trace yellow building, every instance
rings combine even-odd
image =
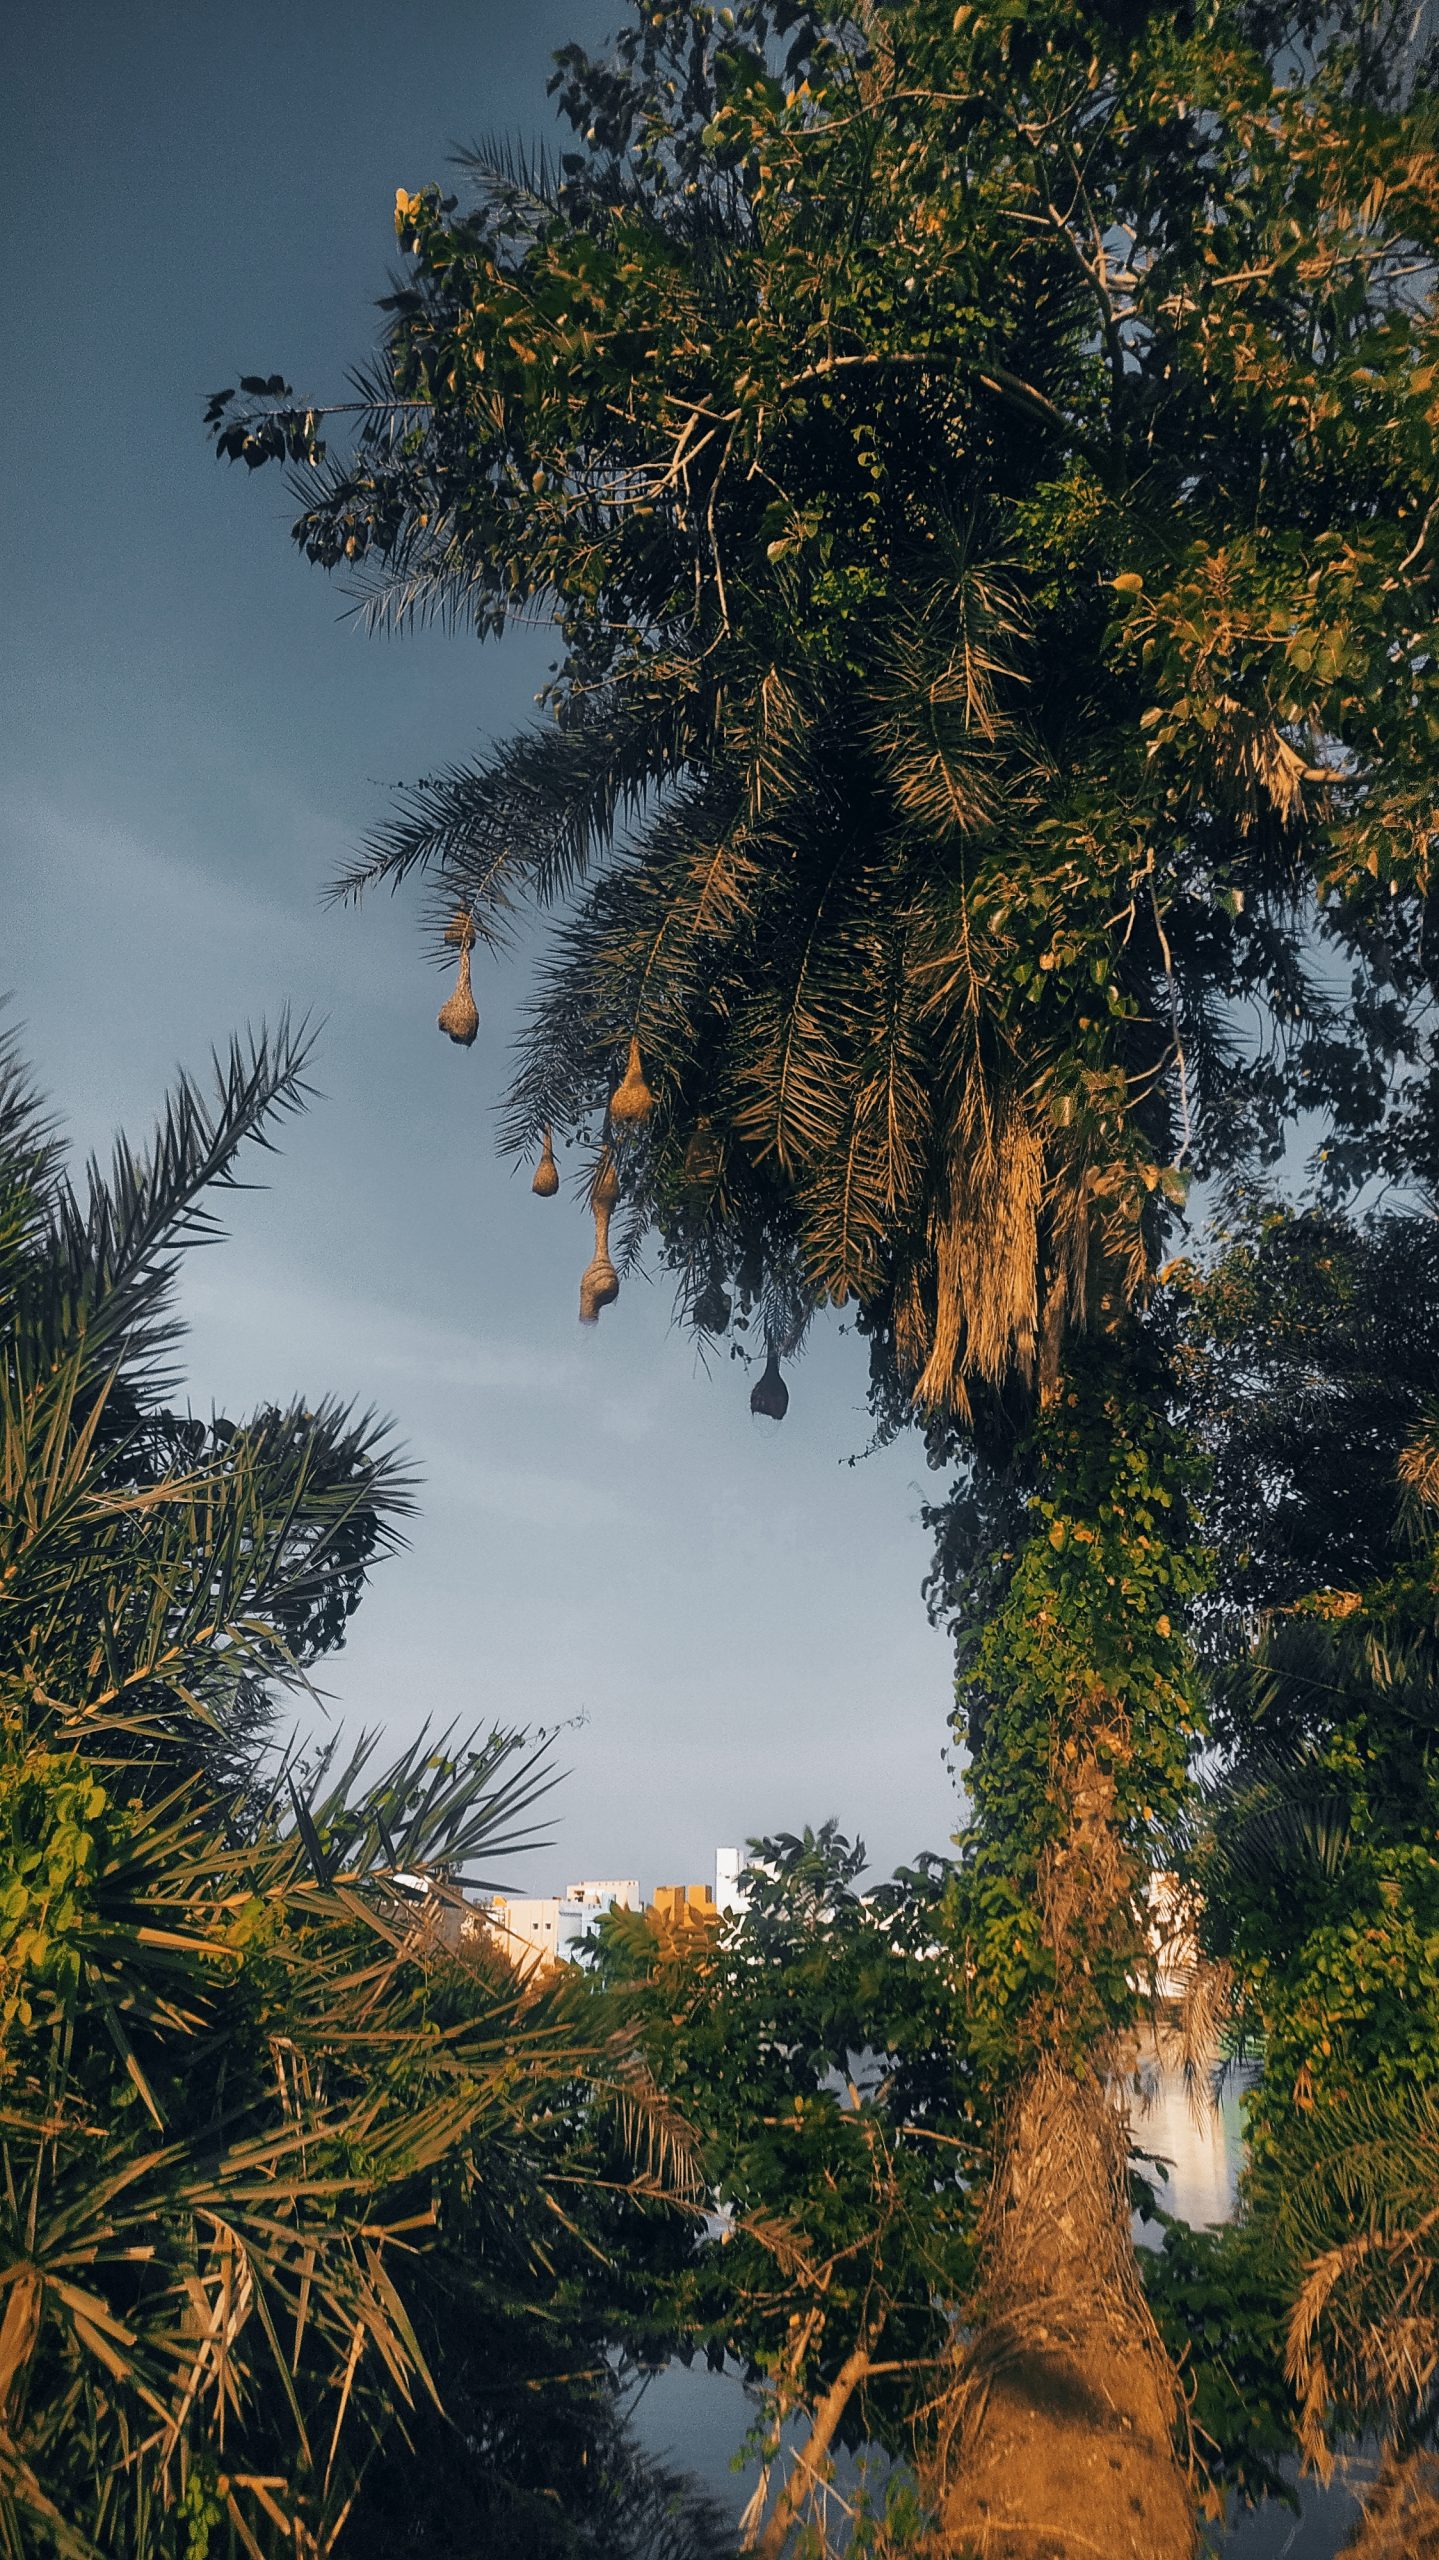
[[[671,1927],[680,1927],[715,1918],[716,1914],[715,1890],[707,1884],[689,1885],[667,1884],[656,1886],[653,1901],[647,1908],[648,1914]]]
[[[576,1960],[602,1912],[611,1908],[643,1910],[655,1925],[678,1930],[714,1922],[723,1907],[709,1883],[657,1885],[652,1901],[642,1907],[638,1879],[583,1880],[569,1885],[564,1895],[537,1897],[492,1896],[483,1906],[481,1918],[511,1960],[523,1974]]]

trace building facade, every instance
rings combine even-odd
[[[729,1848],[716,1851],[716,1884],[657,1885],[652,1902],[643,1905],[638,1878],[583,1879],[568,1884],[563,1895],[531,1897],[494,1895],[481,1907],[483,1920],[517,1968],[526,1974],[545,1967],[580,1960],[586,1940],[602,1914],[609,1909],[646,1910],[671,1927],[745,1908],[739,1891],[740,1853]]]

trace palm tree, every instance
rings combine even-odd
[[[410,1481],[380,1428],[334,1404],[201,1424],[168,1405],[174,1284],[185,1247],[216,1232],[208,1196],[302,1096],[306,1043],[286,1030],[218,1060],[215,1098],[182,1080],[151,1149],[74,1188],[11,1046],[0,1063],[0,2158],[0,2550],[170,2560],[218,2532],[228,2553],[327,2553],[354,2505],[370,2458],[437,2383],[416,2333],[413,2270],[464,2239],[468,2196],[484,2184],[489,2239],[468,2238],[517,2316],[548,2282],[542,2225],[555,2180],[595,2104],[625,2105],[637,2127],[629,2171],[674,2139],[630,2059],[580,1986],[524,1985],[482,1935],[454,1943],[460,1884],[529,1840],[546,1769],[516,1734],[421,1738],[381,1769],[369,1744],[303,1761],[273,1748],[274,1707],[341,1636],[371,1562],[398,1544]]]
[[[653,1230],[699,1330],[754,1324],[774,1370],[821,1301],[857,1305],[884,1413],[918,1419],[936,1457],[974,1449],[1006,1470],[1024,1537],[992,1540],[991,1623],[977,1636],[978,1970],[1003,2021],[1011,2102],[991,2235],[991,2341],[1020,2311],[1080,2367],[1096,2334],[1095,2250],[1141,2433],[1165,2445],[1174,2401],[1136,2299],[1105,2074],[1109,2031],[1124,2019],[1153,1819],[1180,1796],[1197,1703],[1181,1623],[1192,1590],[1178,1454],[1153,1423],[1163,1392],[1136,1325],[1187,1177],[1277,1146],[1302,1094],[1372,1152],[1399,1143],[1312,953],[1342,949],[1382,1052],[1417,1055],[1414,848],[1432,802],[1414,703],[1433,661],[1399,636],[1432,620],[1428,451],[1406,353],[1433,323],[1422,285],[1436,212],[1402,103],[1405,39],[1326,53],[1320,14],[1300,12],[1277,56],[1266,12],[1235,6],[1203,21],[1056,6],[1010,19],[917,4],[823,21],[761,0],[724,16],[676,2],[641,12],[608,65],[562,56],[560,96],[581,144],[553,173],[482,157],[473,207],[401,191],[396,223],[411,266],[351,453],[337,460],[277,378],[215,395],[210,419],[221,454],[304,463],[300,542],[323,566],[354,564],[378,619],[448,612],[488,633],[527,613],[559,615],[558,719],[416,789],[342,887],[428,877],[435,937],[499,948],[521,903],[552,918],[506,1132],[517,1149],[569,1132],[602,1221],[586,1314],[612,1295],[609,1191],[624,1202],[623,1259]],[[1037,2450],[1052,2421],[1007,2346],[980,2371],[990,2408]],[[1152,2550],[1186,2548],[1189,2526],[1162,2448],[1138,2495]],[[976,2459],[973,2498],[1007,2501],[1015,2462]],[[1057,1622],[1071,1639],[1035,1662],[1032,1629]],[[1235,1010],[1253,1004],[1262,1036],[1246,1050]]]

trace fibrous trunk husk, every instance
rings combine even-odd
[[[1079,2560],[1194,2560],[1196,2503],[1176,2445],[1182,2406],[1177,2381],[1145,2300],[1131,2240],[1127,2124],[1114,2101],[1110,2057],[1100,2045],[1085,2058],[1065,2053],[1065,2021],[1083,2013],[1091,1954],[1129,1908],[1130,1890],[1115,1823],[1114,1785],[1103,1760],[1117,1737],[1106,1731],[1056,1767],[1066,1806],[1065,1827],[1041,1858],[1037,1892],[1057,1975],[1051,2050],[1040,2048],[1011,2100],[987,2209],[976,2325],[957,2347],[955,2378],[942,2404],[936,2485],[944,2551],[959,2560]]]
[[[1175,2449],[1178,2389],[1143,2296],[1129,2231],[1126,2131],[1100,2073],[1073,2073],[1046,2059],[1035,2066],[1014,2099],[989,2210],[981,2325],[957,2350],[955,2379],[943,2405],[939,2448],[941,2549],[961,2560],[1083,2560],[1193,2560],[1196,2540],[1192,2494]]]

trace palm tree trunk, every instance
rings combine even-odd
[[[1098,2553],[1106,2560],[1190,2560],[1195,2548],[1194,2502],[1173,2445],[1179,2393],[1142,2296],[1129,2233],[1123,2124],[1098,2073],[1082,2079],[1047,2061],[1036,2065],[1016,2096],[992,2199],[984,2269],[983,2322],[964,2347],[948,2411],[948,2478],[942,2501],[945,2549],[956,2556],[982,2552],[985,2560],[1059,2560],[1059,2555]]]
[[[1098,2553],[1105,2560],[1191,2560],[1196,2544],[1194,2500],[1175,2446],[1180,2390],[1147,2307],[1135,2262],[1127,2187],[1127,2131],[1101,2048],[1084,2063],[1065,2058],[1062,2033],[1069,1977],[1087,1977],[1086,1946],[1093,1949],[1129,1898],[1113,1820],[1113,1784],[1092,1757],[1082,1757],[1068,1782],[1068,1828],[1041,1866],[1041,1902],[1056,1961],[1057,1993],[1048,2036],[1011,2100],[987,2212],[977,2324],[961,2347],[943,2418],[940,2500],[944,2549],[958,2560],[1051,2560]]]

